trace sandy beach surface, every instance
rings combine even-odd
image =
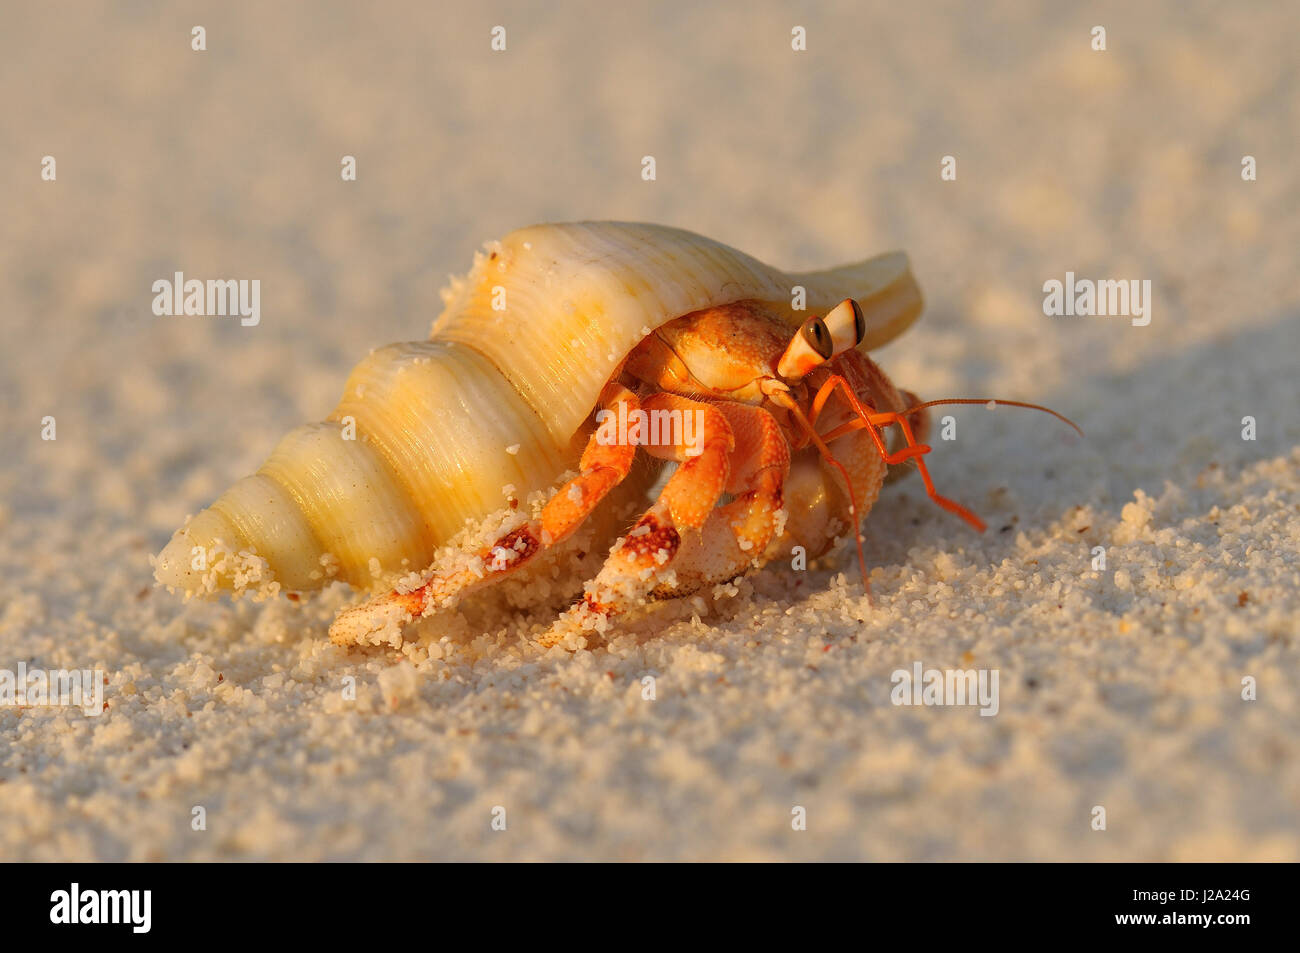
[[[1297,8],[1291,3],[909,4],[500,4],[133,4],[7,8],[0,34],[0,429],[0,669],[102,669],[107,711],[0,706],[0,858],[11,860],[457,859],[1300,860],[1300,321]],[[330,412],[350,368],[374,346],[425,336],[449,273],[463,274],[480,243],[528,223],[589,219],[652,221],[692,229],[783,268],[816,268],[905,248],[928,302],[920,323],[876,356],[897,383],[927,398],[972,395],[1043,402],[1082,423],[1085,440],[1043,414],[954,408],[956,436],[930,455],[936,483],[990,521],[982,536],[928,502],[916,479],[889,486],[864,525],[876,604],[868,606],[848,550],[804,573],[776,565],[713,597],[667,604],[592,652],[541,651],[525,638],[555,610],[520,615],[487,603],[443,622],[403,650],[340,651],[325,630],[352,595],[340,585],[311,600],[185,602],[153,586],[150,560],[184,519],[259,465],[285,431]],[[261,280],[261,321],[153,315],[151,283],[174,274]],[[892,704],[892,674],[914,667],[998,672],[999,711]],[[1045,316],[1043,284],[1076,277],[1150,280],[1150,318]],[[357,157],[357,181],[340,178],[344,155]],[[491,50],[493,26],[506,26],[507,50]],[[205,27],[206,51],[190,49],[193,26]]]

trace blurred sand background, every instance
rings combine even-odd
[[[1299,561],[1300,325],[1297,6],[1289,3],[1039,4],[301,4],[137,3],[6,4],[0,29],[0,447],[0,666],[100,667],[110,676],[103,717],[56,709],[0,710],[0,859],[1300,859]],[[180,522],[262,461],[281,434],[332,409],[349,368],[374,345],[424,336],[448,273],[464,273],[479,243],[531,222],[590,218],[655,221],[696,230],[784,268],[820,267],[903,247],[928,298],[923,321],[878,356],[896,381],[926,397],[980,395],[1045,402],[1083,423],[1086,442],[1043,415],[956,410],[959,437],[931,455],[937,483],[991,522],[982,538],[926,501],[915,480],[889,488],[866,524],[877,606],[865,605],[850,559],[801,575],[772,570],[743,583],[736,599],[672,606],[595,653],[543,653],[521,640],[530,620],[449,623],[441,639],[409,655],[339,652],[325,638],[341,589],[310,603],[189,603],[152,588],[149,560]],[[262,280],[262,322],[153,316],[151,282],[174,273]],[[1001,713],[891,706],[890,672],[913,664],[1000,671]],[[1153,320],[1044,317],[1041,284],[1065,274],[1153,281]],[[507,26],[507,52],[489,50],[493,25]],[[957,157],[958,180],[940,181],[941,156]],[[1108,51],[1090,50],[1091,26],[1106,26]],[[358,181],[339,180],[345,154],[357,156]],[[339,701],[345,675],[357,677],[357,703]],[[792,26],[807,28],[808,52],[791,51]],[[193,25],[206,27],[207,52],[189,49]],[[1091,571],[1092,547],[1107,546],[1107,571]],[[40,180],[42,156],[57,158],[57,181]],[[1258,182],[1239,176],[1245,154],[1257,157]],[[657,157],[657,182],[639,177],[645,154]],[[57,418],[57,441],[39,439],[44,415]],[[644,674],[657,676],[657,700],[641,700]],[[1089,828],[1094,805],[1107,808],[1107,831]],[[1257,440],[1240,439],[1244,415],[1258,419]],[[1240,698],[1245,675],[1258,680],[1258,700]],[[191,830],[193,806],[207,809],[207,830]],[[507,808],[507,831],[489,827],[496,805]],[[807,831],[791,830],[794,806],[807,809]]]

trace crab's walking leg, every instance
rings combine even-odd
[[[774,416],[762,408],[733,403],[720,406],[735,436],[731,473],[726,489],[735,498],[712,512],[697,539],[687,541],[672,566],[673,580],[656,588],[656,596],[681,596],[707,585],[733,579],[761,561],[767,547],[778,532],[785,482],[790,470],[790,448]]]
[[[590,438],[580,461],[580,474],[561,487],[543,509],[540,519],[531,520],[502,536],[459,568],[433,572],[420,587],[407,591],[393,590],[339,614],[330,627],[330,640],[339,645],[356,644],[393,625],[400,627],[448,605],[459,596],[497,581],[528,563],[537,553],[564,540],[576,530],[601,501],[630,471],[635,454],[635,445],[617,442],[613,424],[620,416],[625,419],[640,408],[640,401],[629,389],[613,381],[602,392],[601,407],[613,413]],[[616,411],[621,403],[627,409],[622,415]]]
[[[553,644],[574,628],[602,630],[608,618],[625,610],[653,591],[661,595],[682,595],[709,584],[734,578],[762,558],[765,550],[778,531],[784,483],[790,468],[790,448],[776,420],[764,409],[736,403],[722,403],[710,408],[723,418],[732,435],[726,469],[709,468],[710,477],[722,472],[726,482],[720,487],[688,473],[686,490],[700,508],[706,499],[715,501],[723,488],[735,498],[720,509],[710,507],[702,521],[676,522],[700,531],[683,538],[674,529],[670,547],[662,539],[643,547],[636,546],[635,530],[614,552],[599,576],[587,588],[587,595],[539,640],[543,645]],[[664,528],[655,506],[638,525],[656,526],[661,534]],[[628,556],[619,552],[630,543],[635,547]]]
[[[660,574],[671,565],[682,543],[682,531],[702,529],[728,481],[731,455],[737,443],[723,408],[661,392],[647,399],[644,405],[649,421],[670,419],[675,422],[666,433],[652,434],[644,449],[655,456],[680,462],[656,502],[615,545],[598,575],[586,584],[584,598],[564,613],[551,629],[538,640],[543,645],[553,645],[574,629],[603,631],[609,618],[644,599],[659,583]]]
[[[932,448],[920,443],[913,432],[911,421],[915,415],[899,412],[875,412],[863,405],[846,379],[833,373],[823,384],[814,403],[824,402],[824,396],[838,386],[860,418],[843,425],[824,435],[823,439],[832,439],[853,429],[862,428],[869,434],[881,457],[887,464],[895,465],[913,456],[927,494],[934,503],[962,518],[982,533],[987,525],[969,509],[937,492],[922,456]],[[894,454],[890,454],[878,429],[897,423],[902,432],[906,447]],[[928,426],[928,415],[924,420]]]

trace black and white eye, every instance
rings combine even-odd
[[[834,354],[840,354],[857,347],[864,339],[866,330],[865,317],[861,308],[854,299],[845,299],[825,316],[824,321],[832,340]]]
[[[834,355],[834,342],[829,329],[821,318],[813,317],[805,321],[790,342],[780,360],[777,370],[779,375],[788,380],[799,380]]]
[[[828,359],[834,354],[834,343],[830,332],[824,321],[819,318],[811,318],[803,324],[801,331],[802,336],[812,349],[823,359]]]

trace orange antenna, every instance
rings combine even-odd
[[[1025,402],[979,398],[950,398],[922,402],[897,412],[876,412],[862,403],[847,380],[842,375],[832,374],[820,387],[811,405],[815,419],[835,388],[841,388],[856,418],[836,427],[824,434],[818,434],[813,423],[803,413],[788,392],[777,392],[767,395],[791,413],[824,458],[839,470],[844,479],[849,495],[860,569],[869,600],[870,586],[867,576],[860,527],[860,516],[849,473],[829,449],[828,443],[859,428],[867,430],[881,457],[887,464],[894,465],[914,459],[923,480],[927,494],[936,504],[962,518],[981,533],[987,525],[969,509],[937,493],[922,457],[933,448],[917,442],[907,417],[915,412],[935,406],[959,404],[995,406],[1000,404],[1045,412],[1066,423],[1082,436],[1083,430],[1067,417],[1045,406]],[[908,445],[891,455],[879,429],[897,423]]]
[[[983,532],[987,525],[970,510],[936,492],[926,467],[920,456],[930,451],[930,447],[916,443],[906,416],[917,411],[935,406],[955,404],[985,405],[991,408],[999,404],[1042,411],[1060,419],[1083,436],[1083,430],[1069,418],[1045,406],[1025,402],[978,398],[955,398],[934,400],[916,404],[900,412],[872,413],[860,404],[847,381],[837,376],[829,379],[818,393],[813,409],[820,409],[834,386],[841,384],[859,418],[840,425],[822,436],[828,442],[856,429],[867,428],[883,459],[892,465],[914,455],[928,494],[935,503],[964,519],[978,531]],[[908,446],[894,455],[889,454],[876,428],[897,422],[902,429]]]
[[[951,398],[927,401],[917,404],[901,412],[905,414],[910,414],[919,410],[942,405],[965,404],[973,405],[982,404],[993,410],[997,405],[1003,405],[1036,410],[1050,414],[1073,428],[1080,436],[1084,436],[1082,429],[1070,419],[1048,407],[1031,403],[996,399],[972,398]]]

